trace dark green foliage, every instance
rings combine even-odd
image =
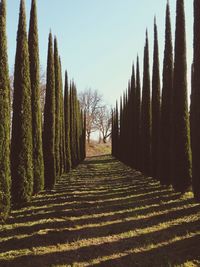
[[[44,164],[43,160],[42,139],[42,120],[41,116],[40,97],[40,90],[39,85],[40,73],[39,55],[38,36],[37,19],[36,0],[32,0],[31,12],[30,16],[29,37],[28,41],[29,43],[29,48],[30,70],[31,87],[32,95],[31,93],[32,107],[32,124],[33,146],[33,177],[34,175],[33,192],[37,193],[44,188]]]
[[[171,132],[172,126],[172,106],[173,84],[173,59],[172,36],[171,31],[170,10],[168,2],[167,5],[166,10],[165,41],[165,45],[163,65],[163,77],[162,100],[161,111],[160,144],[160,149],[159,156],[160,154],[159,171],[159,179],[162,184],[169,185],[171,184],[170,178],[171,162],[172,136]]]
[[[74,99],[74,82],[70,83],[70,96],[69,94],[70,102],[70,143],[71,159],[72,167],[75,167],[76,165],[76,152],[75,135],[75,121],[74,104],[75,100]]]
[[[57,43],[57,39],[55,37],[54,42],[54,62],[55,80],[55,156],[56,170],[56,174],[58,178],[61,174],[60,165],[60,147],[61,137],[60,133],[61,129],[61,110],[60,105],[61,99],[60,95],[61,87],[60,81],[59,62],[58,47]]]
[[[192,83],[191,106],[191,126],[192,148],[192,180],[194,196],[196,201],[200,201],[200,140],[200,85],[200,26],[199,22],[200,14],[200,0],[194,0],[194,55],[192,71]]]
[[[135,168],[139,170],[141,165],[141,147],[140,149],[141,141],[140,121],[141,109],[141,93],[140,78],[139,59],[137,56],[136,78],[136,87],[135,106],[135,137],[136,141],[135,146]]]
[[[112,155],[116,157],[120,157],[119,150],[119,123],[118,108],[118,104],[116,101],[116,107],[112,114]]]
[[[9,78],[8,67],[7,48],[6,25],[6,1],[2,0],[0,3],[0,221],[6,219],[8,215],[10,208],[10,179],[11,181],[10,172],[10,96],[10,91]]]
[[[83,144],[83,159],[87,158],[86,157],[86,112],[84,109],[84,122],[83,135],[82,144],[83,142],[82,146]]]
[[[137,144],[136,135],[136,103],[135,105],[136,97],[136,89],[135,72],[134,63],[132,66],[132,73],[131,78],[129,95],[127,101],[128,108],[127,112],[128,116],[127,121],[127,126],[129,129],[127,138],[128,142],[127,153],[127,159],[129,163],[130,166],[135,167],[136,163],[136,142]]]
[[[63,174],[66,170],[66,154],[65,137],[65,129],[64,112],[64,107],[63,90],[62,73],[61,59],[59,57],[59,68],[60,86],[60,123],[61,121],[60,130],[60,166],[61,174]]]
[[[31,95],[31,88],[29,66],[29,58],[28,43],[26,29],[26,20],[24,0],[21,0],[20,9],[18,29],[17,36],[17,45],[15,62],[14,85],[13,114],[12,130],[11,151],[11,164],[12,186],[12,201],[14,205],[23,204],[29,201],[31,197],[33,190],[33,181],[32,148],[32,128]]]
[[[141,114],[141,164],[141,168],[144,174],[149,175],[150,175],[151,157],[151,113],[150,92],[150,84],[149,63],[149,55],[148,36],[146,32],[146,42],[144,50],[144,60],[143,81],[142,101]]]
[[[47,73],[46,94],[44,114],[44,119],[43,142],[44,165],[45,168],[45,188],[47,189],[51,189],[54,187],[56,180],[55,157],[55,85],[54,62],[53,45],[52,40],[52,35],[50,32],[49,37],[48,51],[47,68]]]
[[[70,143],[71,157],[72,167],[76,167],[77,165],[77,145],[76,141],[77,135],[76,124],[77,120],[76,107],[76,88],[74,83],[73,80],[70,86]]]
[[[65,73],[65,87],[64,98],[64,102],[65,126],[65,137],[66,155],[66,171],[70,171],[71,167],[71,157],[70,140],[70,110],[69,93],[69,88],[68,79],[67,70]]]
[[[185,192],[191,183],[191,154],[190,141],[189,118],[188,113],[187,90],[187,79],[186,48],[185,25],[184,2],[183,0],[177,0],[176,28],[175,39],[175,50],[174,69],[173,92],[173,104],[172,108],[173,114],[173,121],[172,150],[172,184],[175,190],[179,192]]]
[[[69,97],[70,103],[70,140],[71,160],[72,166],[73,168],[77,166],[83,159],[83,155],[85,155],[85,147],[83,152],[81,152],[81,151],[83,147],[83,141],[85,144],[85,140],[83,140],[83,117],[81,114],[80,105],[77,96],[77,90],[74,81],[72,81],[70,85],[70,93]]]
[[[158,38],[156,20],[154,23],[154,48],[153,63],[153,67],[152,88],[152,168],[151,173],[154,178],[158,178],[158,171],[159,163],[158,165],[159,159],[159,148],[160,128],[160,78],[159,63],[159,59]]]

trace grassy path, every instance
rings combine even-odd
[[[62,177],[54,191],[43,193],[34,198],[30,206],[19,210],[13,211],[6,225],[0,226],[0,266],[28,267],[61,266],[121,266],[125,267],[132,266],[164,266],[200,266],[200,205],[194,203],[190,194],[181,197],[170,189],[160,186],[158,182],[151,178],[147,178],[125,166],[109,156],[91,157],[69,174]]]

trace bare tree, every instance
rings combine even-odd
[[[103,142],[105,143],[107,142],[107,138],[111,135],[111,124],[112,126],[111,110],[105,105],[99,109],[95,122],[96,126],[96,127],[100,132],[102,136]]]
[[[97,130],[98,130],[97,124],[96,121],[99,113],[101,109],[104,105],[103,104],[103,99],[102,95],[97,91],[99,90],[93,90],[90,88],[89,88],[79,94],[79,96],[80,106],[82,110],[85,110],[86,114],[86,130],[87,142],[90,143],[90,140],[91,134]]]

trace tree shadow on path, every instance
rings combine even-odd
[[[19,210],[14,210],[5,225],[0,226],[0,266],[26,267],[49,266],[151,266],[172,266],[190,263],[194,266],[200,266],[199,256],[200,238],[200,205],[195,204],[190,193],[183,196],[174,192],[171,188],[163,187],[155,180],[150,177],[145,177],[138,172],[126,166],[110,156],[88,158],[76,169],[62,177],[58,182],[54,190],[49,192],[43,192],[39,195],[34,197],[30,205]]]

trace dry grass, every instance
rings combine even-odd
[[[86,147],[87,157],[100,156],[104,155],[111,154],[111,143],[109,142],[105,143],[107,144],[101,143],[100,144],[96,141],[91,141],[91,143],[90,144],[86,144]]]
[[[13,211],[10,218],[0,231],[0,266],[27,267],[47,266],[51,267],[78,266],[119,266],[123,267],[134,266],[144,267],[161,266],[165,267],[176,266],[183,266],[187,267],[200,266],[200,205],[194,203],[191,192],[181,196],[175,193],[169,188],[161,187],[158,182],[150,178],[145,177],[108,156],[90,158],[69,174],[62,177],[54,191],[43,193],[35,197],[29,206],[22,209]]]

